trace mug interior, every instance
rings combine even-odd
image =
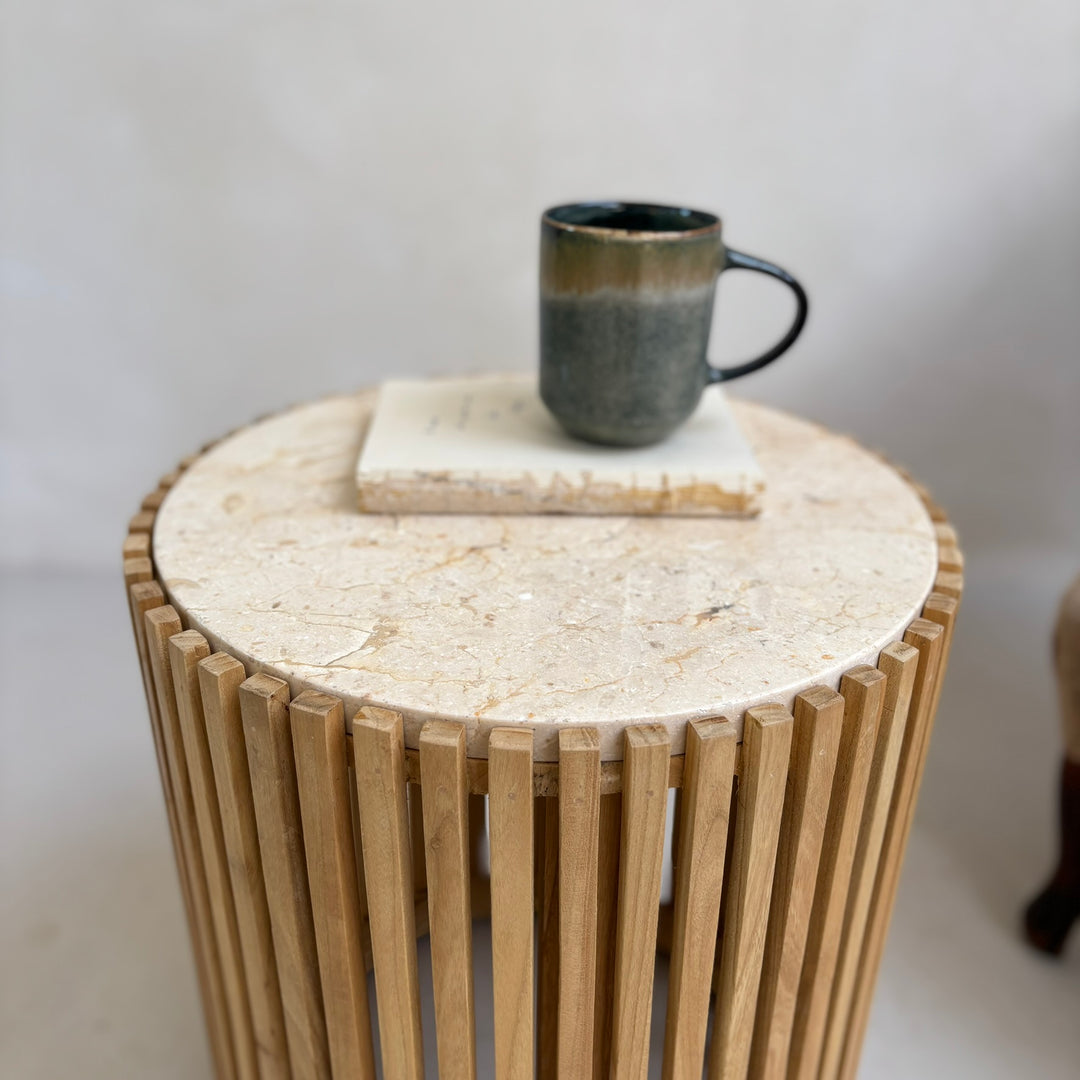
[[[707,212],[683,208],[652,204],[607,201],[563,205],[548,210],[544,216],[556,224],[578,228],[593,228],[621,232],[685,233],[714,227],[719,224],[719,218]]]

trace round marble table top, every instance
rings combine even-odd
[[[891,468],[846,437],[761,406],[732,404],[768,480],[763,512],[757,519],[551,516],[390,516],[362,514],[355,509],[354,465],[374,398],[369,392],[301,406],[233,434],[196,461],[171,490],[156,520],[152,551],[170,603],[217,648],[289,682],[294,693],[313,687],[344,699],[348,716],[361,704],[380,705],[403,713],[407,745],[416,746],[421,723],[433,717],[465,722],[470,756],[485,757],[492,727],[527,724],[535,730],[537,760],[555,760],[560,725],[597,726],[605,759],[621,758],[624,726],[655,721],[670,727],[674,752],[682,752],[686,720],[721,715],[738,722],[749,705],[790,701],[813,684],[837,685],[844,671],[875,659],[919,613],[935,577],[937,549],[933,526],[915,491]]]

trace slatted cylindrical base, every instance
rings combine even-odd
[[[644,1077],[648,1073],[658,952],[669,954],[661,1073],[670,1078],[829,1080],[854,1077],[927,751],[962,587],[962,561],[952,531],[935,507],[940,553],[936,587],[902,638],[839,681],[800,692],[791,710],[776,703],[687,725],[684,754],[671,755],[671,731],[653,723],[625,730],[621,761],[602,761],[598,732],[576,725],[559,733],[557,762],[535,761],[530,730],[495,729],[486,760],[467,757],[465,728],[444,720],[425,724],[416,747],[406,747],[401,715],[368,707],[348,716],[341,701],[245,668],[184,624],[155,577],[149,533],[169,477],[133,521],[123,562],[133,624],[216,1070],[220,1078],[374,1078],[374,1014],[383,1076],[395,1080],[424,1075],[417,937],[430,935],[438,1074],[446,1080],[476,1076],[476,979],[492,979],[496,1077]],[[476,918],[491,918],[492,971],[477,971],[471,943]],[[490,877],[475,854],[485,828],[490,856]],[[369,1002],[367,972],[374,968],[375,1002]],[[667,868],[673,884],[669,899],[661,893]]]

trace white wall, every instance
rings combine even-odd
[[[811,325],[789,358],[739,386],[740,392],[826,420],[907,461],[949,507],[969,548],[1080,549],[1080,8],[1072,0],[756,1],[752,3],[462,0],[441,4],[260,0],[6,0],[4,20],[2,173],[2,561],[114,565],[125,521],[158,476],[207,438],[284,403],[400,373],[534,366],[537,215],[545,205],[575,198],[621,196],[680,202],[722,212],[731,244],[781,262],[802,277],[813,298]],[[776,336],[791,303],[781,287],[735,273],[723,281],[714,352],[721,360],[744,356]]]

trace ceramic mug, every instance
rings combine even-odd
[[[719,217],[703,211],[642,203],[594,202],[553,207],[542,215],[540,274],[540,392],[547,407],[569,434],[596,443],[638,447],[663,440],[693,413],[706,386],[737,378],[764,367],[785,352],[799,336],[809,310],[806,294],[795,278],[775,264],[724,247]],[[717,276],[727,269],[747,269],[775,276],[791,288],[798,302],[794,321],[782,340],[757,358],[731,368],[713,368],[706,358]]]

